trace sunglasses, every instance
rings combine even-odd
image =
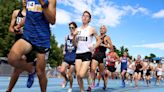
[[[75,29],[75,27],[69,27],[70,30]]]
[[[99,28],[102,29],[106,29],[103,27]]]

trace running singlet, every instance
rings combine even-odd
[[[146,71],[146,74],[147,76],[151,74],[151,70],[150,65]]]
[[[83,29],[79,28],[77,28],[78,34],[77,35],[77,39],[76,37],[78,44],[77,45],[77,49],[76,53],[79,54],[89,52],[91,52],[89,48],[91,46],[92,42],[92,38],[93,38],[90,34],[90,30],[89,32],[90,26],[87,26],[87,27]]]
[[[111,66],[114,67],[115,66],[116,58],[114,58],[110,56],[109,55],[108,53],[107,57],[108,57],[106,61],[107,62],[107,66]]]
[[[50,30],[49,23],[46,19],[43,13],[41,5],[39,2],[39,0],[27,0],[26,9],[27,10],[26,15],[25,23],[24,28],[23,38],[30,42],[32,45],[48,48],[50,48]],[[48,5],[48,0],[44,0],[46,4],[47,3]]]
[[[125,58],[123,57],[121,61],[121,70],[127,69],[127,62],[128,62],[127,58]]]
[[[136,61],[135,66],[136,64],[136,70],[139,70],[139,72],[142,67],[142,64],[141,66],[140,62]]]
[[[157,71],[157,76],[161,76],[163,72],[162,73],[162,68],[159,68],[158,66]]]
[[[23,14],[22,16],[22,11],[21,9],[18,13],[17,18],[16,16],[15,26],[18,25],[25,16]],[[17,40],[21,38],[22,36],[22,34],[15,34],[15,40]],[[23,29],[21,29],[19,30],[23,32]]]
[[[73,39],[70,38],[68,34],[65,45],[65,50],[66,54],[64,55],[64,59],[66,62],[70,62],[75,61],[76,55],[76,48],[73,44]]]
[[[131,65],[130,63],[128,68],[127,66],[127,73],[132,74],[134,73],[133,66],[132,62]]]
[[[104,53],[104,55],[106,51],[106,47],[102,46],[100,46],[96,48],[95,53]],[[104,39],[106,36],[105,34],[103,37],[101,37],[102,44],[105,44]]]

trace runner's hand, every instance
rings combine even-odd
[[[88,46],[89,50],[93,53],[92,54],[95,52],[95,48],[92,46]]]
[[[16,32],[16,34],[23,34],[22,31],[18,31],[20,32]]]
[[[23,34],[23,30],[22,32],[23,28],[24,27],[19,28],[19,26],[14,26],[14,30],[16,34]]]
[[[75,31],[73,34],[73,35],[75,38],[78,33],[78,31]]]
[[[44,5],[45,1],[44,3],[44,0],[39,0],[40,4],[43,5]]]
[[[14,26],[14,30],[17,32],[19,32],[20,28],[18,26]]]
[[[101,43],[100,46],[106,47],[106,45]]]

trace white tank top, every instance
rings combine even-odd
[[[162,75],[162,68],[157,68],[157,75]]]
[[[92,27],[88,26],[87,27],[83,29],[80,27],[81,28],[77,28],[78,33],[77,36],[77,43],[78,41],[76,53],[79,54],[89,52],[91,52],[89,48],[90,47],[92,46],[92,40],[93,36],[90,35],[90,31],[88,30]]]

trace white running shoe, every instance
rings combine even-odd
[[[68,80],[67,81],[63,81],[61,85],[63,89],[64,88],[67,86]]]
[[[130,84],[131,88],[133,86],[131,82]]]
[[[72,92],[72,88],[70,88],[69,87],[68,92]]]

